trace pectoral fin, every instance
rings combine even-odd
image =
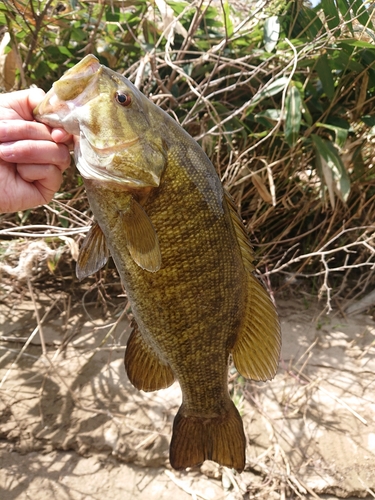
[[[234,363],[239,373],[246,378],[257,380],[267,380],[274,377],[277,369],[281,346],[280,326],[276,309],[265,289],[254,275],[253,254],[246,231],[238,214],[233,201],[226,192],[226,199],[240,249],[243,263],[247,273],[248,280],[246,310],[242,328],[235,343],[232,353]]]
[[[169,365],[162,362],[154,351],[145,341],[139,332],[138,325],[134,322],[134,327],[127,344],[125,355],[125,367],[130,381],[137,389],[147,391],[153,391],[168,387],[174,382],[175,377]]]
[[[103,232],[96,221],[91,227],[82,244],[76,265],[76,273],[77,277],[80,281],[85,278],[93,274],[102,268],[106,263],[110,255]]]
[[[155,272],[159,270],[161,266],[161,254],[157,235],[154,227],[151,221],[142,207],[137,201],[132,198],[128,209],[121,214],[127,247],[131,256],[138,266],[148,271]]]

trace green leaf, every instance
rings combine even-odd
[[[71,30],[71,39],[74,41],[80,42],[84,40],[86,40],[87,34],[77,22],[76,24]]]
[[[366,26],[370,24],[370,18],[368,12],[368,8],[367,3],[362,0],[352,0],[351,3],[351,7],[353,11],[354,15],[362,25]]]
[[[272,52],[276,45],[279,39],[280,29],[280,24],[278,16],[271,16],[265,21],[264,26],[264,34],[263,39],[266,52]]]
[[[68,57],[68,58],[73,57],[73,55],[69,49],[67,47],[63,46],[58,46],[58,49],[60,53]]]
[[[285,89],[285,87],[288,83],[288,77],[282,77],[269,84],[264,86],[262,90],[257,94],[254,97],[251,103],[251,105],[257,104],[265,98],[270,97],[279,93]]]
[[[313,124],[313,119],[309,109],[307,105],[305,103],[302,108],[302,114],[304,119],[306,123],[310,126]]]
[[[327,21],[328,27],[332,30],[333,30],[339,25],[340,21],[339,15],[334,1],[330,0],[322,0],[321,2],[321,6],[325,15]]]
[[[314,10],[308,7],[302,5],[299,9],[297,20],[297,30],[293,30],[293,35],[296,38],[306,37],[307,33],[309,41],[313,41],[321,31],[323,28],[322,22]]]
[[[281,110],[279,109],[267,109],[267,110],[260,112],[255,115],[255,119],[259,117],[263,117],[268,119],[269,121],[278,122],[281,116]]]
[[[288,89],[286,101],[286,115],[284,127],[285,139],[289,146],[293,147],[297,141],[301,124],[301,115],[302,101],[300,92],[296,86],[292,85]]]
[[[337,0],[338,10],[339,8],[340,13],[347,25],[350,30],[352,32],[351,14],[350,10],[351,6],[351,1],[345,0]]]
[[[374,51],[375,47],[373,43],[368,42],[360,40],[354,39],[345,39],[344,43],[340,45],[344,46],[345,44],[348,45],[359,48],[365,48],[370,49],[373,51]]]
[[[374,127],[375,125],[375,115],[363,115],[361,119],[366,125],[370,127]]]
[[[329,99],[333,99],[335,91],[334,82],[332,72],[328,60],[327,54],[322,54],[318,59],[316,65],[316,70],[320,79],[325,93]]]
[[[188,2],[182,1],[183,0],[179,1],[168,0],[168,4],[173,10],[177,15],[181,14],[185,8],[189,5]]]
[[[119,9],[112,6],[107,6],[110,8],[106,8],[105,17],[106,21],[109,22],[119,22],[120,20],[120,16]]]
[[[326,128],[335,132],[335,136],[336,138],[335,143],[341,148],[344,146],[348,135],[349,129],[340,127],[329,124],[317,122],[315,125],[318,127]]]
[[[345,202],[349,196],[350,190],[350,180],[348,174],[336,148],[331,141],[326,140],[317,135],[313,134],[311,135],[314,145],[316,154],[317,166],[317,170],[320,176],[325,180],[328,190],[332,207],[335,205],[334,198],[334,192]]]
[[[254,118],[255,122],[262,124],[265,127],[269,129],[273,127],[275,123],[279,121],[281,117],[281,110],[279,109],[269,109],[255,114]]]
[[[354,52],[356,47],[351,47],[350,44],[344,43],[338,45],[338,47],[329,58],[331,70],[347,71],[349,70],[359,73],[363,71],[364,67],[358,62],[358,58],[355,58]]]
[[[43,61],[41,61],[34,70],[33,75],[34,78],[37,79],[41,78],[43,76],[48,73],[49,69],[49,67],[47,63]]]
[[[233,24],[230,17],[230,10],[228,1],[226,1],[223,6],[224,16],[224,24],[226,28],[226,34],[229,39],[232,36],[233,32]]]

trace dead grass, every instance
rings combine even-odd
[[[304,296],[307,301],[321,299],[320,313],[352,303],[374,286],[375,183],[373,153],[373,133],[358,117],[371,113],[374,98],[359,91],[367,76],[359,74],[349,83],[344,94],[335,94],[335,104],[345,105],[347,116],[353,117],[351,136],[339,152],[351,177],[351,194],[345,202],[336,197],[332,206],[323,181],[316,172],[314,151],[308,141],[313,129],[307,127],[292,149],[285,143],[283,132],[286,92],[299,66],[308,61],[312,52],[330,48],[325,32],[320,34],[314,47],[307,43],[297,47],[288,39],[282,60],[274,53],[264,60],[255,57],[253,52],[228,57],[227,51],[232,42],[255,32],[269,2],[262,2],[249,14],[242,8],[230,36],[223,36],[206,51],[199,50],[194,42],[198,27],[204,18],[204,2],[193,2],[196,12],[178,50],[173,45],[182,15],[174,17],[171,27],[160,32],[155,47],[126,70],[125,74],[155,102],[172,115],[201,143],[241,211],[259,262],[258,269],[275,296]],[[171,398],[172,403],[149,400],[135,393],[111,364],[123,356],[126,337],[126,296],[112,265],[81,285],[75,278],[74,267],[79,245],[91,222],[91,214],[78,175],[73,169],[66,177],[61,192],[50,205],[20,214],[0,216],[0,302],[8,306],[10,317],[20,304],[28,303],[30,315],[26,322],[3,335],[1,363],[6,367],[0,385],[0,395],[7,420],[2,437],[14,440],[15,448],[23,450],[57,448],[74,449],[83,454],[93,447],[105,454],[112,453],[120,460],[132,460],[144,464],[165,464],[171,421],[179,400]],[[325,341],[317,335],[294,360],[283,360],[277,380],[265,386],[239,380],[235,375],[230,381],[232,391],[247,420],[251,445],[245,474],[239,476],[224,468],[207,465],[201,470],[216,484],[219,479],[223,499],[254,498],[321,498],[312,486],[311,473],[325,477],[336,474],[331,465],[317,461],[317,452],[304,453],[303,446],[309,451],[314,436],[309,435],[301,445],[298,440],[313,418],[321,418],[320,429],[330,429],[335,419],[343,416],[360,429],[373,422],[366,412],[369,396],[358,392],[355,400],[328,380],[332,371],[327,364],[321,374],[313,361],[318,346]],[[205,494],[194,487],[194,470],[187,477],[167,470],[168,478],[193,498],[207,499]],[[279,118],[266,130],[259,122],[251,129],[245,119],[250,109],[255,114],[270,108],[280,110]],[[357,361],[373,355],[374,343],[368,342],[357,354]],[[267,96],[270,86],[283,78],[285,83],[277,95]],[[363,479],[361,494],[375,496],[372,483]],[[131,405],[124,425],[124,398],[120,392],[128,393]],[[355,367],[341,363],[333,372],[355,373]],[[99,422],[91,437],[85,434],[85,426],[97,418]],[[58,327],[52,323],[59,336],[51,335],[50,322],[58,316],[62,322]],[[54,390],[58,395],[57,412],[48,413],[48,404],[55,403]],[[158,411],[157,426],[146,415]],[[55,426],[51,431],[42,431],[51,419]],[[346,493],[333,487],[317,491]],[[327,412],[323,417],[318,404],[321,399]],[[22,406],[28,398],[34,402],[25,411]],[[58,430],[62,423],[69,430],[61,435]],[[374,376],[363,367],[364,377]],[[66,420],[57,420],[63,409]],[[113,375],[117,386],[108,381]],[[311,77],[305,69],[306,82]],[[260,48],[254,41],[254,52]]]

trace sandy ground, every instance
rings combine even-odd
[[[212,499],[354,498],[375,497],[375,322],[371,316],[363,314],[345,318],[337,311],[328,316],[319,315],[319,308],[309,301],[278,301],[283,333],[282,359],[276,379],[268,383],[245,382],[234,377],[230,385],[232,395],[242,414],[248,441],[246,470],[240,475],[209,462],[197,469],[182,473],[171,470],[168,463],[168,450],[172,422],[181,398],[177,383],[166,390],[148,394],[135,390],[127,380],[123,365],[124,350],[129,331],[124,299],[104,311],[98,303],[70,304],[66,292],[45,295],[36,292],[36,308],[27,293],[10,306],[4,295],[0,308],[0,332],[2,336],[0,358],[0,499],[70,500],[93,499],[129,500]],[[40,335],[36,310],[42,325]]]

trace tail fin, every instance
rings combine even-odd
[[[170,448],[170,462],[172,467],[177,470],[202,464],[204,460],[212,460],[222,465],[236,469],[239,473],[244,469],[245,463],[245,456],[246,440],[244,432],[242,420],[232,400],[227,413],[218,417],[209,418],[205,417],[189,416],[183,416],[183,406],[181,406],[175,418],[173,426],[173,433]]]

